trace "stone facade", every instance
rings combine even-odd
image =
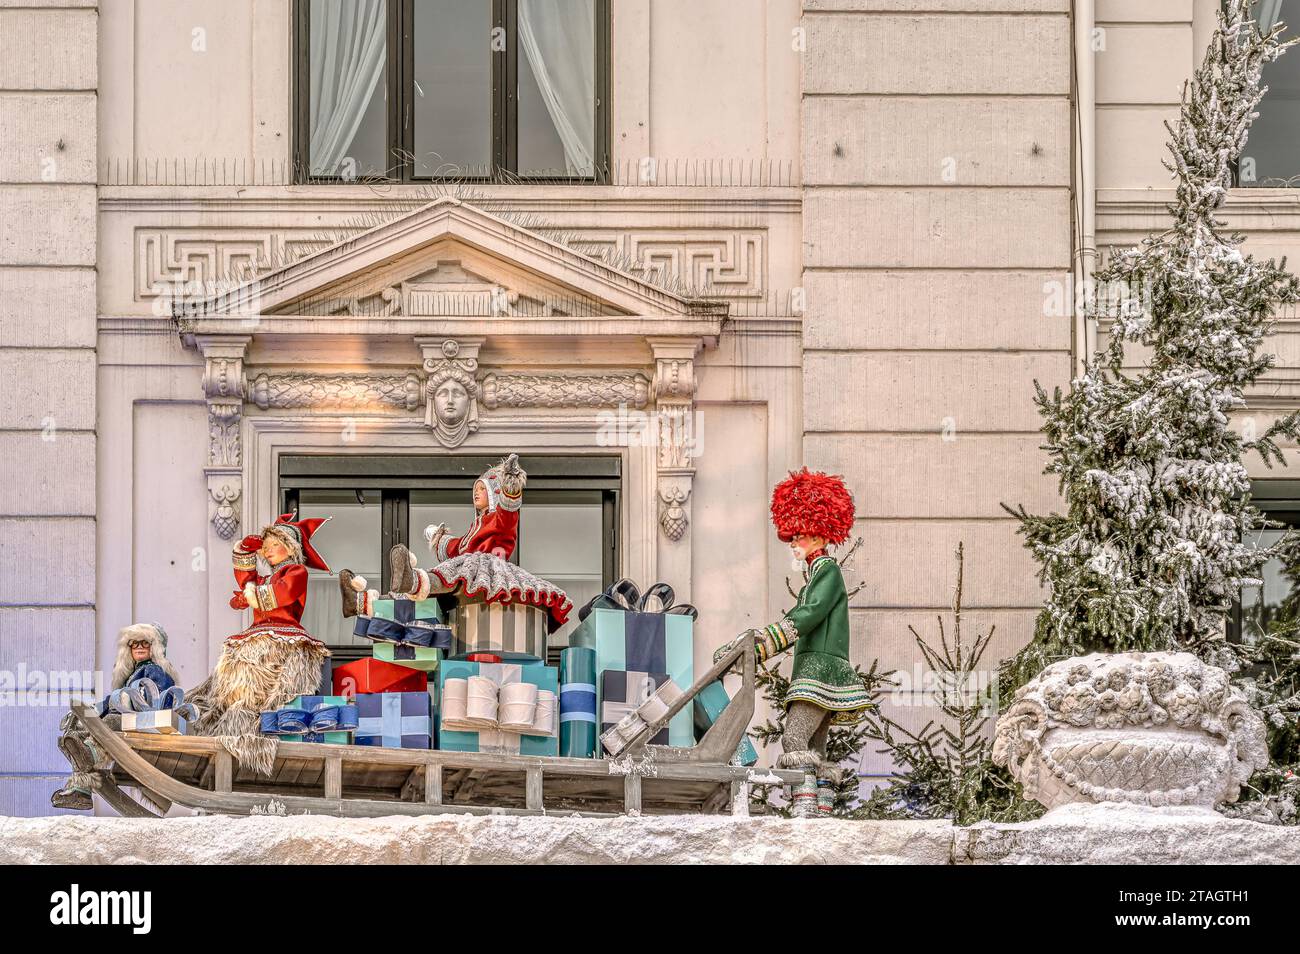
[[[670,422],[704,421],[704,453],[693,457],[682,444],[624,449],[619,570],[641,582],[662,578],[702,610],[697,666],[724,640],[785,610],[789,555],[769,530],[766,499],[774,482],[801,462],[842,472],[857,495],[862,549],[848,576],[867,582],[852,603],[855,658],[912,674],[919,661],[907,625],[924,630],[950,602],[954,545],[965,540],[967,625],[998,627],[990,661],[1026,641],[1040,598],[1033,567],[1000,503],[1053,507],[1055,487],[1042,474],[1032,383],[1061,384],[1100,334],[1045,306],[1091,258],[1077,248],[1134,240],[1163,221],[1162,126],[1207,34],[1215,0],[1080,3],[1040,0],[613,0],[611,65],[612,185],[425,186],[292,185],[291,0],[55,0],[0,3],[0,376],[21,399],[0,402],[0,669],[107,669],[118,627],[138,618],[164,621],[182,675],[196,683],[242,618],[226,606],[229,540],[273,517],[281,453],[607,452],[596,436],[604,394]],[[51,776],[63,770],[52,740],[57,711],[29,710],[0,739],[0,814],[43,812]],[[1283,252],[1300,236],[1300,206],[1288,189],[1234,193],[1229,210],[1256,250]],[[171,320],[176,286],[222,282],[259,275],[245,303]],[[436,425],[426,385],[448,370],[470,375],[475,420]],[[1300,355],[1289,319],[1276,339],[1283,358],[1260,411],[1290,407]],[[353,239],[380,223],[406,222],[372,258]],[[1098,29],[1108,40],[1072,86],[1072,53]],[[934,713],[905,692],[889,714],[917,728]],[[706,287],[725,307],[710,312],[679,291]],[[439,195],[460,200],[411,216]],[[600,259],[635,271],[618,277]]]
[[[0,3],[0,253],[0,380],[5,381],[0,413],[0,672],[59,672],[67,688],[78,689],[95,667],[97,402],[96,269],[98,255],[96,194],[98,18],[94,2],[31,3],[6,0]],[[0,814],[47,814],[49,789],[66,767],[53,742],[59,718],[56,707],[4,710],[0,735]]]

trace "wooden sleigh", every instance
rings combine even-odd
[[[120,815],[157,818],[157,814],[122,789],[137,788],[158,808],[179,804],[208,814],[318,814],[351,817],[453,813],[525,815],[579,813],[583,815],[709,813],[743,810],[752,784],[797,785],[802,773],[728,765],[754,713],[755,667],[752,648],[737,645],[675,701],[664,716],[641,731],[615,759],[560,758],[291,742],[278,742],[272,772],[268,777],[240,767],[216,738],[120,732],[110,729],[89,705],[73,705],[73,712],[114,764],[100,779],[98,792]],[[703,690],[739,662],[743,686],[696,746],[681,749],[646,742]]]

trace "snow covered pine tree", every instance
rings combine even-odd
[[[1185,650],[1241,676],[1252,648],[1226,639],[1224,621],[1242,586],[1257,584],[1261,565],[1297,544],[1290,534],[1272,546],[1254,546],[1250,536],[1268,523],[1251,501],[1243,454],[1256,451],[1268,466],[1284,460],[1275,440],[1300,437],[1300,415],[1290,413],[1254,435],[1251,418],[1241,417],[1242,432],[1230,426],[1229,415],[1246,409],[1245,393],[1272,365],[1274,356],[1260,352],[1274,306],[1300,301],[1300,285],[1281,265],[1242,254],[1240,235],[1224,234],[1215,213],[1223,204],[1263,93],[1261,71],[1292,43],[1280,41],[1281,24],[1262,36],[1252,18],[1253,0],[1227,0],[1203,62],[1185,89],[1166,164],[1177,182],[1170,229],[1120,254],[1095,277],[1099,292],[1089,298],[1090,317],[1111,320],[1109,345],[1096,353],[1065,396],[1035,387],[1049,454],[1047,472],[1058,475],[1067,513],[1036,517],[1012,508],[1049,592],[1032,641],[1008,666],[1002,685],[1004,697],[1053,659],[1090,652]],[[1128,343],[1142,346],[1148,360],[1125,363]]]

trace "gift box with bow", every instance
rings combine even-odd
[[[394,748],[421,749],[432,749],[433,727],[431,699],[427,691],[405,692],[358,693],[355,700],[358,718],[355,740],[356,744]]]
[[[364,693],[405,692],[427,692],[428,677],[423,671],[373,658],[363,658],[337,667],[333,670],[332,679],[334,694],[350,697]]]
[[[558,754],[558,673],[556,668],[536,663],[483,663],[449,659],[439,668],[438,685],[439,711],[439,748],[443,750],[527,755],[554,756]]]
[[[352,732],[357,728],[358,716],[356,707],[343,696],[298,696],[279,710],[261,713],[260,730],[263,735],[276,737],[281,741],[332,744],[349,744],[352,740]]]
[[[642,593],[631,581],[624,579],[612,585],[579,610],[580,624],[569,637],[571,645],[595,650],[597,675],[610,671],[666,674],[680,687],[690,687],[694,681],[693,650],[693,629],[696,612],[690,604],[675,604],[672,587],[658,582]],[[667,745],[690,746],[695,742],[692,716],[687,706],[670,721]],[[605,701],[598,688],[598,712]]]
[[[381,643],[396,643],[448,651],[452,641],[451,629],[445,624],[441,609],[436,599],[415,600],[402,598],[375,599],[371,616],[357,616],[354,634]]]
[[[110,695],[108,703],[109,710],[121,714],[121,730],[155,734],[187,734],[188,724],[198,718],[194,705],[184,702],[184,691],[178,685],[161,691],[153,680],[146,678],[137,680],[126,687],[116,690]]]

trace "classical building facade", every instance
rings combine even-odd
[[[1040,599],[1034,570],[1001,503],[1051,509],[1056,488],[1043,474],[1032,382],[1061,386],[1101,334],[1057,306],[1104,248],[1160,227],[1170,192],[1161,162],[1164,128],[1213,22],[1214,0],[484,0],[483,4],[390,0],[0,0],[0,537],[0,671],[87,673],[110,668],[118,628],[136,619],[162,622],[185,681],[198,682],[242,617],[230,607],[229,545],[288,509],[336,517],[317,538],[330,562],[382,578],[385,547],[418,540],[425,523],[466,521],[471,478],[496,456],[518,450],[530,474],[519,552],[525,566],[585,597],[618,576],[666,581],[700,610],[697,666],[724,640],[785,610],[791,558],[767,525],[771,485],[801,463],[844,474],[857,499],[860,548],[851,567],[855,659],[912,675],[919,661],[908,626],[926,632],[951,601],[956,543],[965,541],[967,625],[998,628],[992,653],[1005,656],[1028,638]],[[60,708],[0,709],[0,813],[40,814],[65,768],[53,744]],[[1244,176],[1229,215],[1257,252],[1285,253],[1300,237],[1295,190]],[[1275,340],[1282,359],[1253,413],[1291,409],[1300,354],[1289,315]],[[308,625],[345,655],[358,650],[337,614],[335,582],[315,577]],[[911,690],[890,701],[891,716],[918,726],[934,714]],[[860,770],[867,778],[887,768],[867,752]]]

